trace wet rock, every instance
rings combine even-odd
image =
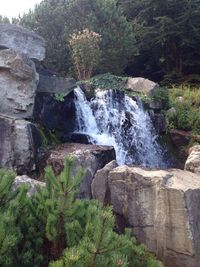
[[[194,174],[186,171],[174,169],[165,171],[157,170],[147,170],[137,167],[120,166],[110,171],[108,180],[111,197],[111,203],[116,213],[123,217],[132,229],[134,234],[138,240],[146,245],[150,251],[154,252],[168,267],[200,267],[200,226],[199,222],[200,218],[200,182],[199,175]]]
[[[152,121],[155,129],[158,134],[161,134],[166,133],[167,129],[167,121],[165,115],[161,113],[160,114],[158,113],[159,114],[152,112],[151,111],[150,116]]]
[[[28,58],[34,59],[40,61],[44,60],[45,54],[45,42],[43,38],[32,31],[26,29],[20,26],[12,24],[0,24],[0,49],[2,49],[9,48],[14,50],[18,53],[27,55]]]
[[[77,132],[73,133],[70,133],[65,136],[63,136],[62,141],[64,143],[68,142],[75,143],[87,144],[91,144],[91,139],[89,135],[81,133],[76,133]]]
[[[37,146],[35,142],[36,138],[35,137],[35,131],[37,132],[34,125],[24,120],[20,120],[2,115],[0,115],[0,168],[6,168],[14,170],[18,173],[29,173],[33,170],[35,170],[35,159],[37,150]]]
[[[190,133],[188,132],[176,129],[172,129],[169,131],[171,139],[173,144],[178,147],[183,145],[187,145],[189,143],[190,139]]]
[[[61,140],[65,140],[66,136],[70,133],[75,132],[77,124],[76,121],[76,110],[74,100],[74,93],[73,91],[64,97],[62,101],[58,100],[54,94],[46,92],[39,92],[36,94],[34,108],[33,116],[34,120],[45,128],[52,131],[57,132],[59,135]]]
[[[67,156],[74,156],[73,172],[71,173],[76,174],[79,167],[81,167],[85,170],[85,174],[82,180],[80,187],[80,197],[89,198],[91,197],[91,184],[95,174],[98,170],[102,168],[109,162],[115,159],[115,152],[113,147],[106,146],[90,145],[70,143],[65,143],[67,144],[60,145],[50,150],[45,161],[42,165],[51,165],[56,175],[57,175],[63,170],[64,160]]]
[[[185,166],[185,170],[190,171],[194,173],[196,173],[200,175],[200,145],[196,145],[192,147],[189,150],[189,155],[186,161]]]

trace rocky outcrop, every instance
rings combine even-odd
[[[127,82],[125,86],[126,89],[132,91],[142,93],[144,93],[150,96],[154,96],[152,95],[159,89],[159,85],[156,83],[147,79],[139,77],[135,77],[137,78],[128,78]]]
[[[189,155],[186,161],[185,166],[185,170],[192,171],[190,172],[196,173],[200,175],[200,145],[196,145],[192,147],[189,150]]]
[[[35,169],[35,160],[37,148],[37,143],[36,141],[39,137],[36,129],[33,124],[24,120],[19,120],[15,118],[4,116],[6,115],[0,115],[0,168],[5,168],[12,169],[20,173],[29,173]]]
[[[75,130],[77,125],[76,120],[76,110],[74,100],[74,93],[73,91],[64,97],[62,101],[56,98],[55,94],[49,93],[37,93],[36,95],[33,116],[34,120],[38,123],[43,127],[51,131],[57,132],[62,142],[69,142],[69,135]]]
[[[174,169],[170,170],[147,170],[137,167],[120,166],[105,174],[108,179],[108,187],[106,190],[110,192],[110,202],[113,206],[115,213],[123,217],[125,221],[133,230],[134,234],[138,240],[146,245],[150,251],[154,252],[168,267],[200,267],[200,227],[199,223],[200,217],[200,179],[198,175],[186,171]],[[101,194],[96,186],[95,196],[104,203],[103,194]],[[105,178],[101,177],[103,183]],[[99,190],[102,190],[100,186]]]
[[[55,75],[46,75],[40,74],[39,77],[39,83],[37,89],[37,93],[59,94],[61,94],[64,96],[68,95],[76,86],[76,82],[73,78],[69,78],[59,77]]]
[[[56,147],[50,150],[46,160],[43,162],[43,166],[50,165],[52,166],[55,173],[57,175],[63,170],[64,160],[66,156],[73,156],[74,158],[73,170],[73,174],[77,174],[78,167],[82,167],[85,171],[85,174],[82,180],[80,187],[80,197],[84,197],[89,198],[91,197],[91,184],[95,174],[98,170],[104,167],[110,161],[115,159],[115,152],[113,147],[103,146],[68,143],[70,144],[64,144]]]
[[[36,187],[38,186],[41,187],[45,187],[45,183],[38,181],[34,179],[32,179],[26,175],[21,175],[23,176],[17,176],[14,181],[13,185],[13,189],[15,189],[22,185],[22,184],[26,184],[28,187],[28,193],[27,191],[28,196],[30,196],[34,195],[36,191]]]
[[[13,50],[9,49],[5,50],[0,50],[0,113],[7,115],[14,116],[18,118],[26,118],[32,116],[33,110],[34,99],[37,86],[38,82],[38,76],[36,72],[34,63],[24,55],[20,54]]]
[[[110,193],[108,183],[108,176],[111,170],[112,170],[118,166],[117,162],[114,160],[105,165],[106,166],[99,170],[98,170],[92,182],[91,188],[92,190],[92,197],[95,199],[97,199],[103,203],[106,204],[110,203]]]
[[[27,55],[27,57],[31,59],[35,59],[39,61],[43,60],[45,56],[45,42],[43,38],[35,33],[20,26],[11,24],[0,24],[0,49],[2,49],[9,48],[14,50],[18,53]]]
[[[67,79],[53,75],[47,74],[48,75],[40,74],[39,79],[39,84],[36,93],[33,117],[35,121],[48,130],[55,131],[58,133],[62,142],[69,142],[69,136],[76,128],[76,111],[74,101],[74,95],[73,90],[76,86],[76,83],[74,79]]]

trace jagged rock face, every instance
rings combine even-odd
[[[159,90],[159,85],[156,83],[147,79],[139,77],[135,77],[137,78],[128,78],[127,82],[125,86],[128,90],[137,92],[142,93],[144,93],[150,96],[152,96],[155,92],[158,88]]]
[[[12,169],[20,173],[28,173],[35,169],[35,156],[37,148],[35,140],[36,140],[36,130],[32,124],[24,120],[18,120],[13,118],[0,115],[0,168],[5,168]]]
[[[169,267],[199,267],[200,265],[200,209],[200,178],[198,175],[185,171],[173,169],[167,171],[155,170],[147,170],[137,167],[120,166],[110,171],[108,180],[111,197],[111,204],[113,204],[114,210],[117,214],[122,215],[133,229],[134,234],[139,241],[143,243],[161,259]]]
[[[186,170],[196,173],[200,175],[200,145],[196,145],[192,147],[191,147],[189,151],[189,155],[186,161],[185,166],[185,170]]]
[[[85,170],[85,174],[83,178],[80,186],[79,195],[81,197],[91,198],[91,184],[95,174],[97,170],[102,168],[109,162],[115,159],[115,152],[113,147],[105,146],[90,145],[70,143],[61,145],[56,147],[50,150],[46,160],[43,162],[43,166],[50,165],[52,166],[55,173],[57,175],[63,170],[64,164],[64,160],[66,156],[74,156],[74,161],[72,173],[76,175],[80,166]]]
[[[24,118],[32,116],[33,110],[34,99],[37,86],[38,82],[38,75],[36,72],[34,63],[23,54],[19,54],[15,51],[10,49],[0,50],[0,113],[10,116],[14,116],[18,118]]]
[[[0,49],[10,48],[21,54],[21,53],[25,54],[29,58],[41,61],[44,59],[45,55],[45,42],[43,38],[35,33],[24,28],[20,26],[11,24],[0,24]]]

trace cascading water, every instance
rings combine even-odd
[[[92,144],[109,145],[115,148],[118,164],[135,164],[147,167],[164,168],[166,167],[166,163],[164,163],[164,153],[162,147],[158,144],[156,136],[148,113],[143,110],[142,106],[138,105],[133,99],[125,95],[122,91],[116,90],[97,90],[94,98],[89,101],[87,101],[84,94],[78,86],[75,90],[76,99],[75,101],[78,125],[78,132],[83,133],[88,135]]]

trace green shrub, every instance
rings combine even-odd
[[[169,94],[169,100],[170,106],[175,108],[176,110],[176,114],[170,114],[169,113],[168,118],[170,125],[172,125],[176,128],[184,130],[191,131],[196,134],[200,134],[200,88],[192,88],[188,86],[178,86],[180,87],[175,87],[168,90]]]
[[[118,76],[110,74],[111,73],[105,73],[107,74],[103,74],[97,75],[93,77],[89,80],[87,82],[95,88],[106,89],[124,89],[124,84],[127,79],[127,77]]]
[[[37,187],[36,192],[33,196],[28,198],[26,194],[28,188],[22,187],[13,192],[12,185],[15,174],[0,171],[0,256],[0,265],[6,267],[42,267],[48,266],[53,267],[102,267],[106,266],[133,267],[160,267],[164,266],[150,255],[143,245],[137,245],[135,240],[127,229],[125,235],[118,235],[114,230],[115,222],[111,207],[104,207],[96,201],[92,200],[82,200],[77,198],[77,189],[84,171],[81,168],[75,176],[71,175],[71,172],[73,160],[68,157],[62,173],[56,177],[51,167],[47,167],[45,173],[46,186],[43,188]]]

